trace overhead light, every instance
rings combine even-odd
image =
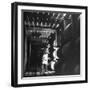
[[[41,26],[43,26],[43,22],[41,22]]]
[[[56,18],[57,20],[61,14],[59,13]]]
[[[55,16],[55,13],[53,13],[53,16]]]
[[[55,25],[55,22],[52,26],[52,29]]]
[[[37,22],[36,25],[39,26],[39,22]]]
[[[59,27],[59,23],[58,25],[57,23],[56,28]]]
[[[69,23],[65,28],[65,30],[69,28],[72,23]]]

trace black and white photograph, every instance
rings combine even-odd
[[[14,73],[12,73],[12,86],[17,86],[22,85],[20,86],[29,85],[42,85],[46,84],[46,85],[54,83],[59,84],[78,82],[87,82],[87,66],[86,68],[87,61],[86,52],[87,42],[86,31],[87,33],[86,18],[86,13],[87,7],[74,6],[56,5],[43,4],[17,3],[13,3],[12,6],[12,20],[13,24],[12,29],[13,29],[12,34],[13,45],[12,43],[13,50],[12,71],[14,71]]]
[[[23,35],[22,34],[23,41],[22,45],[23,45],[22,49],[23,55],[22,60],[23,58],[23,66],[22,64],[23,73],[22,73],[24,77],[26,76],[28,77],[33,76],[37,76],[60,75],[79,75],[80,73],[80,17],[81,13],[60,12],[56,12],[52,11],[53,12],[47,11],[36,11],[32,10],[34,11],[22,11],[22,17],[23,21],[22,21],[24,25],[22,25],[22,29]]]

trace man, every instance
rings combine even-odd
[[[49,43],[45,49],[44,48],[44,53],[42,57],[42,73],[48,73],[48,64],[49,56],[48,58],[49,50],[48,50],[50,46]]]

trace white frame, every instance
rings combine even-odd
[[[69,81],[81,80],[85,80],[85,10],[73,9],[59,8],[55,8],[41,7],[37,7],[33,6],[35,7],[31,6],[18,6],[18,48],[19,46],[18,51],[18,84],[22,84],[33,83],[44,83],[56,81],[56,82]],[[81,20],[80,24],[81,22],[80,28],[81,28],[80,32],[81,34],[81,38],[80,36],[81,40],[80,44],[81,46],[81,52],[80,59],[81,57],[80,63],[81,61],[80,66],[81,66],[80,69],[81,72],[80,73],[82,74],[78,75],[72,75],[58,76],[54,76],[40,77],[34,77],[30,78],[32,77],[28,78],[30,77],[21,78],[21,10],[26,10],[24,9],[29,10],[43,10],[56,11],[71,12],[78,12],[82,13],[80,17],[81,19],[79,20]]]

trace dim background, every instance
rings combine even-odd
[[[0,90],[12,90],[16,89],[16,88],[11,87],[11,3],[15,1],[31,2],[38,3],[42,3],[57,4],[72,5],[83,5],[88,6],[88,10],[89,12],[90,10],[89,11],[90,7],[90,0],[1,0],[0,3]],[[90,78],[88,77],[88,83],[78,84],[72,84],[56,85],[44,86],[28,87],[18,88],[17,89],[24,90],[24,89],[31,90],[36,90],[36,89],[40,90],[44,89],[42,90],[68,90],[66,89],[71,90],[90,90],[89,87],[90,89]],[[88,68],[90,68],[90,64],[89,66],[90,63],[89,58],[90,60],[90,55],[87,56],[89,56],[88,59]],[[89,26],[88,31],[88,39],[90,36],[90,29],[89,31],[90,27]],[[90,47],[89,47],[88,48],[88,54],[90,54]],[[88,27],[90,23],[89,24],[90,17],[88,17]],[[89,72],[88,71],[88,75],[89,77],[90,75],[90,70],[88,70]],[[89,39],[88,40],[88,46],[89,46],[90,46],[90,44]],[[90,16],[90,12],[88,14],[88,16]]]

